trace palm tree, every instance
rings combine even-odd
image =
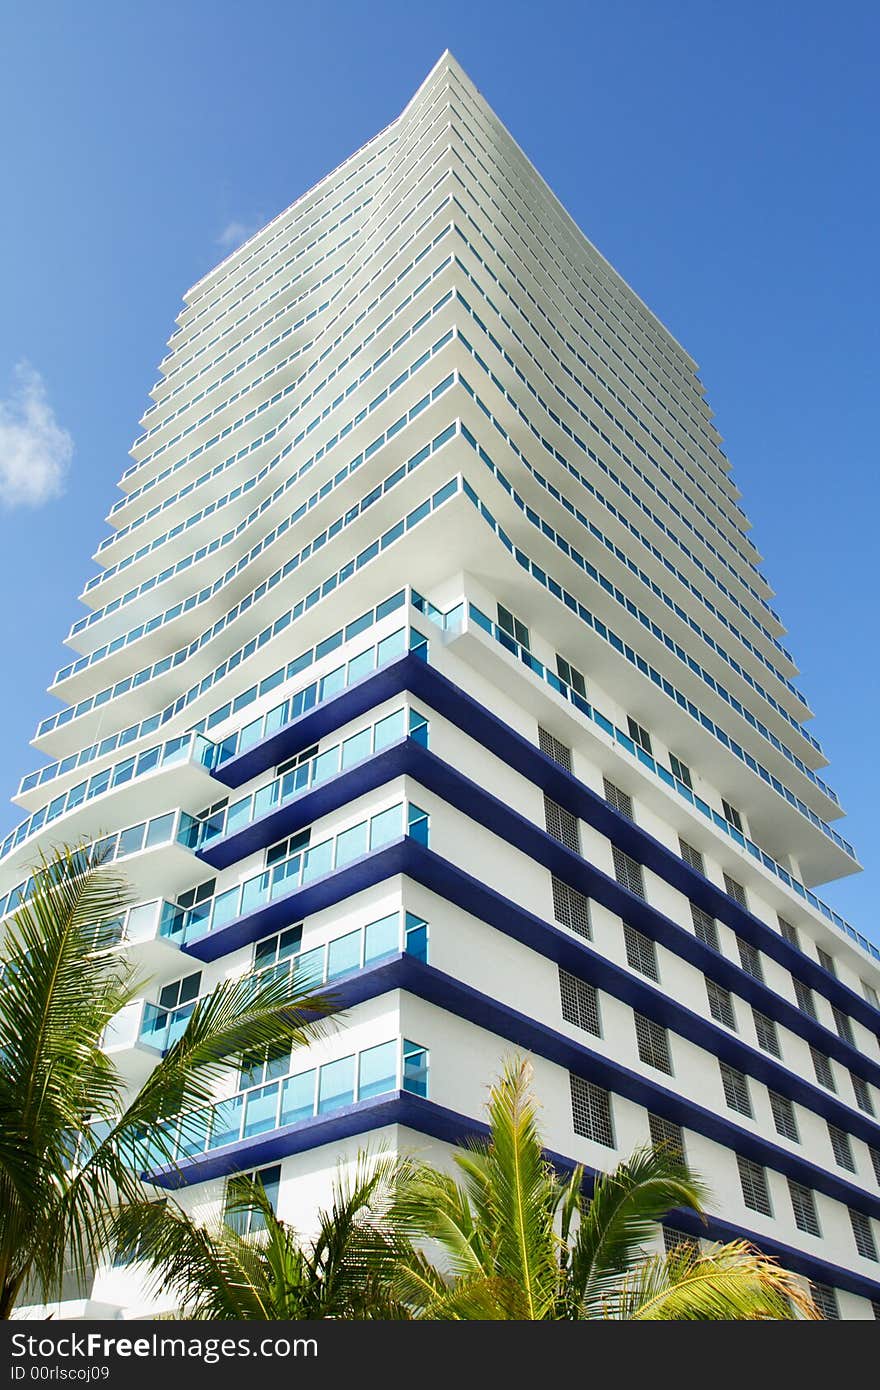
[[[529,1065],[510,1062],[489,1094],[489,1138],[454,1154],[459,1179],[426,1164],[415,1165],[398,1192],[394,1215],[401,1230],[421,1245],[400,1262],[395,1289],[416,1316],[435,1319],[566,1319],[689,1320],[818,1317],[815,1308],[792,1275],[745,1243],[714,1245],[703,1250],[694,1242],[663,1256],[647,1256],[643,1247],[669,1209],[684,1206],[702,1213],[705,1190],[669,1146],[640,1150],[610,1173],[596,1178],[591,1198],[585,1197],[581,1167],[563,1179],[546,1158],[539,1135]],[[442,1255],[439,1263],[423,1252],[426,1238]]]
[[[177,1204],[130,1206],[120,1214],[116,1233],[121,1246],[136,1250],[151,1274],[147,1287],[173,1296],[182,1316],[207,1320],[406,1319],[411,1313],[393,1292],[393,1278],[400,1260],[411,1255],[407,1241],[384,1220],[401,1165],[393,1161],[361,1154],[350,1177],[339,1174],[333,1186],[330,1207],[317,1213],[317,1234],[306,1239],[277,1216],[262,1184],[237,1177],[227,1188],[225,1219],[208,1228],[195,1222]]]
[[[168,1120],[181,1114],[181,1134],[198,1135],[199,1112],[211,1103],[218,1081],[245,1051],[302,1045],[313,1039],[332,1003],[293,977],[254,976],[225,980],[197,1003],[183,1035],[168,1051],[133,1097],[101,1043],[110,1021],[144,988],[118,948],[118,934],[106,925],[126,903],[126,884],[84,844],[42,860],[33,876],[33,892],[7,922],[0,960],[0,1318],[9,1318],[17,1302],[58,1298],[65,1272],[82,1280],[111,1245],[119,1206],[143,1202],[150,1194],[140,1176],[148,1140],[152,1163],[174,1162]]]

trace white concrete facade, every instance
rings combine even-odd
[[[306,1228],[338,1164],[380,1143],[441,1158],[483,1118],[487,1087],[513,1052],[530,1053],[550,1151],[601,1171],[648,1141],[659,1122],[679,1129],[687,1158],[713,1189],[709,1236],[751,1238],[815,1283],[830,1315],[880,1316],[880,952],[817,897],[814,886],[857,870],[789,652],[693,361],[582,235],[448,53],[399,118],[189,291],[82,599],[89,611],[66,638],[74,655],[51,684],[63,707],[34,736],[45,765],[23,780],[16,799],[27,819],[0,847],[0,908],[14,910],[39,850],[83,835],[108,838],[136,893],[120,938],[150,978],[144,998],[107,1041],[133,1085],[146,1074],[189,1002],[223,976],[302,956],[345,997],[346,1021],[269,1076],[233,1076],[199,1153],[181,1157],[186,1204],[218,1213],[229,1173],[278,1168],[278,1211]],[[86,1299],[58,1306],[64,1316],[137,1316],[149,1311],[135,1265],[99,1269]]]

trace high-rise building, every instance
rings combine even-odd
[[[584,237],[454,60],[445,54],[398,119],[219,265],[187,294],[82,599],[88,611],[67,636],[76,654],[50,686],[63,706],[35,732],[43,766],[24,778],[15,799],[28,818],[0,846],[2,911],[15,908],[39,849],[100,836],[134,887],[122,939],[151,982],[145,999],[120,1018],[107,1045],[131,1079],[142,1078],[206,989],[227,974],[304,960],[347,1004],[344,1023],[306,1050],[245,1071],[180,1161],[183,1203],[219,1212],[228,1174],[259,1171],[281,1214],[306,1226],[336,1167],[369,1143],[439,1157],[482,1122],[488,1085],[511,1053],[531,1055],[549,1150],[600,1171],[653,1139],[677,1143],[714,1193],[706,1228],[675,1212],[657,1239],[746,1237],[812,1282],[830,1313],[870,1319],[880,1308],[880,952],[819,898],[814,886],[858,870],[791,656],[693,360]],[[60,1311],[146,1310],[137,1262],[98,1271],[88,1300]]]

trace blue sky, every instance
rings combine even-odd
[[[5,10],[0,118],[5,214],[0,222],[0,544],[3,741],[0,751],[0,789],[42,761],[27,745],[38,719],[58,706],[44,693],[52,672],[68,658],[60,641],[81,611],[75,597],[95,567],[91,559],[184,291],[242,235],[270,218],[398,114],[445,47],[449,46],[586,233],[698,360],[812,706],[814,731],[831,758],[830,780],[850,814],[843,826],[869,872],[829,887],[824,896],[872,936],[878,883],[876,693],[880,685],[876,577],[878,313],[876,272],[878,215],[876,54],[880,45],[880,8],[869,0],[819,4],[811,0],[608,0],[604,3],[386,0],[308,4],[263,0],[47,3],[32,0]],[[0,833],[22,818],[16,808],[1,808]]]

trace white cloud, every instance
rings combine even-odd
[[[25,361],[15,367],[12,389],[6,399],[0,399],[0,503],[7,508],[23,506],[36,507],[64,492],[68,465],[73,453],[72,436],[59,425],[48,399],[42,376]]]
[[[229,252],[235,249],[257,232],[263,224],[262,220],[249,223],[233,220],[226,225],[216,239],[218,245],[223,249]]]

